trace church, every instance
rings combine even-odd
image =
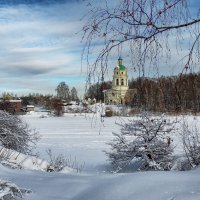
[[[126,99],[130,94],[130,90],[132,94],[132,90],[129,89],[128,82],[128,72],[127,68],[123,65],[123,61],[122,58],[119,58],[118,61],[118,65],[114,68],[112,84],[112,88],[107,90],[104,90],[104,103],[107,104],[124,104],[126,103]]]

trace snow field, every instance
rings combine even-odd
[[[72,160],[76,159],[78,163],[85,165],[84,169],[87,171],[96,171],[99,166],[107,164],[106,159],[107,159],[103,151],[104,150],[108,149],[108,145],[106,143],[110,141],[113,138],[112,131],[119,132],[119,127],[114,123],[116,122],[120,123],[121,119],[117,118],[105,118],[102,124],[100,118],[92,114],[75,114],[67,114],[62,117],[55,117],[39,118],[40,114],[35,113],[34,115],[23,116],[25,121],[32,127],[30,128],[36,128],[41,136],[37,146],[37,150],[42,158],[47,159],[46,149],[50,148],[56,155],[61,153],[67,157],[71,157]]]
[[[105,118],[103,123],[101,123],[101,118],[92,114],[66,114],[62,117],[52,117],[40,118],[41,113],[33,113],[22,117],[31,127],[39,131],[41,138],[37,146],[37,150],[40,154],[41,158],[47,159],[46,149],[51,148],[55,154],[61,153],[72,158],[76,158],[77,162],[86,164],[83,170],[80,174],[74,173],[69,174],[57,173],[48,173],[40,171],[20,170],[14,170],[6,168],[0,165],[0,175],[1,179],[10,181],[14,183],[20,188],[25,188],[30,189],[34,192],[25,196],[25,200],[116,200],[200,200],[200,168],[189,171],[173,171],[141,172],[117,174],[112,174],[108,172],[109,164],[103,150],[108,150],[109,146],[105,144],[113,138],[112,132],[119,133],[120,127],[115,123],[120,123],[124,121],[130,120],[130,118],[121,118],[117,117]],[[179,132],[181,127],[177,124],[173,138],[175,146],[175,154],[180,156],[183,152],[180,141],[181,139]],[[186,119],[189,124],[195,123],[200,127],[200,116],[196,117],[187,115]],[[178,120],[174,117],[170,117],[170,120]]]
[[[110,147],[106,144],[114,138],[112,132],[119,133],[120,131],[120,127],[118,124],[120,124],[135,118],[133,117],[106,117],[101,119],[99,115],[89,114],[66,114],[62,117],[52,117],[40,118],[41,113],[33,113],[30,115],[23,116],[24,120],[33,128],[39,131],[41,138],[38,143],[37,150],[43,159],[48,159],[46,151],[49,147],[56,155],[61,153],[72,160],[76,160],[79,164],[84,164],[84,170],[88,172],[92,172],[96,171],[99,172],[105,171],[108,166],[109,169],[109,162],[107,162],[107,157],[103,151],[108,150]],[[174,154],[178,156],[183,155],[183,148],[181,142],[181,134],[180,136],[181,128],[181,120],[183,120],[183,117],[172,117],[172,116],[167,118],[168,120],[176,122],[175,126],[175,130],[172,136],[174,147]],[[189,124],[196,124],[200,127],[200,116],[185,116],[185,117]]]

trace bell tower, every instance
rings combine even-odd
[[[122,58],[119,58],[118,60],[118,64],[114,69],[113,79],[112,84],[112,89],[117,90],[128,90],[128,75],[127,68],[123,65],[123,61]]]
[[[123,61],[121,57],[118,60],[117,66],[114,69],[113,73],[112,88],[104,91],[104,102],[108,104],[125,104],[126,98],[127,95],[129,90],[128,83],[128,72],[127,68],[123,65]]]

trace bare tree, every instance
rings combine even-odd
[[[65,100],[69,101],[70,99],[70,95],[69,86],[64,82],[60,82],[56,89],[57,95],[57,97],[63,100]]]
[[[71,100],[74,101],[78,101],[79,98],[78,97],[77,91],[75,87],[72,87],[71,92]]]
[[[1,145],[7,148],[15,150],[19,152],[27,154],[31,153],[33,149],[38,138],[38,135],[36,131],[30,129],[26,123],[21,120],[18,116],[7,114],[9,113],[0,110],[0,145]]]
[[[49,107],[51,109],[54,111],[54,115],[57,116],[62,116],[64,113],[64,106],[62,100],[58,98],[52,98],[49,103],[50,104]]]
[[[129,88],[132,89],[137,88],[137,94],[133,100],[131,104],[143,109],[150,111],[159,112],[189,112],[196,113],[200,112],[200,73],[190,73],[188,74],[170,77],[165,77],[163,76],[159,78],[146,78],[140,77],[142,78],[132,79],[129,83]]]
[[[199,13],[190,13],[188,4],[190,3],[190,0],[117,0],[116,2],[105,0],[98,4],[94,1],[91,0],[88,6],[90,7],[90,11],[88,15],[88,20],[83,28],[83,41],[85,41],[85,47],[83,53],[87,58],[88,64],[89,77],[98,74],[103,78],[107,70],[107,62],[117,51],[119,55],[124,51],[129,53],[127,53],[141,76],[145,75],[145,65],[152,66],[157,72],[159,64],[159,60],[163,61],[164,58],[167,63],[171,54],[170,52],[172,48],[171,43],[177,51],[176,50],[178,60],[175,62],[181,61],[183,62],[178,64],[183,66],[183,71],[190,69],[195,65],[195,62],[199,62],[199,57],[200,21]],[[183,57],[180,57],[180,51],[186,49],[190,51],[184,51]],[[96,55],[95,61],[91,63],[92,59]],[[182,42],[186,39],[187,43]]]
[[[88,97],[92,99],[94,99],[94,98],[98,101],[102,100],[103,102],[104,96],[103,91],[111,88],[111,84],[113,84],[109,81],[110,82],[104,82],[100,83],[98,82],[95,84],[91,84],[88,89],[86,95]]]

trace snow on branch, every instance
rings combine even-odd
[[[12,149],[22,153],[29,154],[31,153],[39,137],[38,138],[38,133],[34,130],[30,129],[28,125],[24,122],[19,117],[15,115],[11,115],[8,113],[4,111],[0,110],[0,144],[5,147],[9,149]]]
[[[16,185],[13,183],[2,180],[0,180],[0,199],[5,200],[3,199],[7,200],[12,199],[20,200],[24,199],[23,196],[23,194],[31,193],[31,190],[25,189],[21,189]]]
[[[174,129],[174,122],[167,121],[166,117],[164,115],[158,116],[152,116],[147,113],[143,113],[136,120],[132,120],[127,123],[121,124],[121,134],[114,134],[115,138],[109,144],[112,150],[106,153],[109,158],[111,162],[117,169],[119,171],[126,167],[128,165],[134,166],[134,160],[140,161],[140,165],[137,170],[169,170],[172,166],[173,157],[172,156],[173,149],[171,135]]]

